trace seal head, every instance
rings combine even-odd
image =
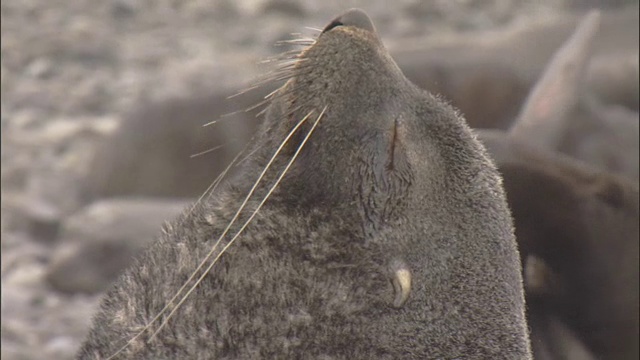
[[[530,350],[524,315],[524,303],[520,263],[511,220],[497,170],[462,118],[449,106],[409,82],[384,48],[369,18],[361,10],[351,10],[336,18],[296,60],[285,85],[273,95],[262,127],[239,176],[205,202],[166,227],[163,236],[137,262],[107,295],[82,354],[89,358],[110,355],[146,327],[157,335],[151,340],[145,332],[121,352],[130,358],[218,358],[417,359],[454,358],[530,359]],[[164,313],[158,318],[167,323],[163,330],[157,323],[147,324],[197,270],[202,258],[214,259],[193,291],[171,318]]]

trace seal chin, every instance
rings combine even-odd
[[[333,20],[323,29],[322,33],[326,33],[334,28],[341,26],[349,26],[354,27],[365,30],[375,33],[376,31],[372,21],[367,14],[363,11],[359,9],[350,9],[345,12],[337,17]]]

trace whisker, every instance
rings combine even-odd
[[[278,71],[273,74],[278,76],[265,79],[259,83],[251,86],[250,87],[228,97],[226,99],[231,99],[235,97],[258,88],[270,82],[286,80],[300,74],[305,75],[299,71],[308,68],[312,68],[312,66],[298,66],[298,72],[294,74],[293,70],[296,64],[291,64],[291,68],[284,69],[281,74]],[[203,125],[203,127],[209,126],[234,115],[244,112],[250,112],[262,106],[275,99],[274,94],[278,94],[279,87],[264,97],[265,101],[260,101],[256,104],[248,107],[242,110],[235,111],[221,115],[218,119],[214,120]],[[285,95],[293,90],[281,93],[280,95]],[[256,116],[260,116],[262,112],[259,112]],[[301,59],[302,61],[307,59]]]
[[[227,99],[232,99],[238,96],[245,94],[250,91],[254,90],[268,83],[275,81],[274,74],[279,76],[284,73],[290,74],[296,64],[292,63],[293,64],[287,64],[278,69],[274,70],[268,74],[263,78],[258,80],[257,82],[250,85],[246,88],[239,91],[238,92],[227,97]],[[302,59],[296,61],[302,61]]]
[[[255,104],[247,107],[244,109],[239,110],[223,115],[218,119],[204,125],[206,126],[209,125],[214,124],[224,118],[241,113],[248,113],[268,104],[278,98],[285,95],[292,93],[295,89],[285,91],[278,93],[282,88],[277,88],[265,96],[264,95],[264,100],[259,101]],[[264,114],[267,109],[266,107],[254,115],[257,118]],[[292,112],[299,109],[297,106]]]
[[[206,196],[211,196],[225,177],[228,172],[235,164],[244,150],[239,152],[229,164],[216,178],[193,204],[189,209],[180,225],[182,225],[186,218],[192,214],[195,209]],[[170,302],[162,308],[158,314],[145,325],[142,329],[117,351],[105,360],[110,360],[117,356],[149,329],[151,325],[157,321],[166,311],[170,307]],[[187,282],[176,292],[179,294],[185,289],[188,283]]]
[[[259,148],[256,148],[253,150],[239,161],[238,164],[241,164],[253,155],[258,149]]]
[[[284,63],[272,72],[268,74],[262,79],[233,95],[229,96],[228,99],[234,98],[245,93],[253,90],[267,83],[274,81],[272,77],[274,73],[277,73],[281,71],[287,71],[307,60],[300,57],[304,50],[315,43],[315,41],[299,50],[293,50],[282,53],[274,57],[260,61],[260,63],[268,63],[277,62]]]
[[[197,204],[206,196],[211,196],[215,191],[217,187],[225,177],[230,169],[234,166],[240,157],[240,156],[244,150],[237,153],[232,160],[225,168],[216,178],[212,183],[203,193],[198,199],[195,204]],[[246,148],[248,146],[248,145],[244,147]]]
[[[264,100],[240,110],[238,110],[220,115],[218,119],[214,120],[201,126],[206,127],[215,124],[232,116],[236,115],[240,113],[245,113],[250,112],[262,106],[267,104],[275,98],[273,94],[277,94],[280,88],[276,88],[268,94],[263,97],[266,100]],[[249,89],[243,90],[239,93],[229,96],[227,99],[241,95],[245,92],[250,91],[263,85],[264,84],[259,84]],[[256,117],[260,116],[262,113],[262,111],[258,113],[257,112]],[[291,74],[289,76],[293,78],[294,74]],[[285,92],[281,95],[285,95],[289,92]]]
[[[239,91],[240,92],[231,95],[226,98],[228,99],[232,99],[236,97],[244,94],[255,89],[259,88],[261,84],[257,84],[253,85],[250,85],[249,87]]]
[[[288,163],[273,185],[247,220],[234,236],[222,249],[209,266],[205,270],[195,283],[176,305],[156,331],[150,337],[150,341],[158,334],[179,307],[195,289],[213,267],[222,255],[234,242],[248,225],[258,212],[285,175],[312,134],[327,109],[326,105],[320,114]],[[206,262],[209,257],[213,255],[215,248],[221,241],[226,232],[231,226],[248,201],[253,192],[271,164],[292,135],[296,132],[300,125],[306,121],[311,114],[311,111],[296,125],[281,144],[255,183],[252,189],[245,199],[245,200],[227,228],[219,238],[214,246],[205,259]],[[200,270],[198,267],[194,273]]]
[[[245,111],[241,110],[236,110],[238,111],[234,111],[222,114],[215,120],[209,122],[202,125],[202,127],[206,127],[217,124],[219,122],[229,119],[233,116]]]
[[[224,237],[235,222],[253,194],[263,177],[291,137],[311,115],[313,110],[301,119],[287,135],[265,167],[232,219],[211,249],[190,276],[167,303],[143,328],[112,355],[106,359],[111,360],[120,354],[152,327],[169,309],[173,303],[196,277],[213,255]],[[309,138],[327,109],[325,106],[287,165],[274,184],[249,218],[229,242],[214,259],[193,285],[168,314],[166,318],[152,334],[147,341],[153,340],[179,308],[209,272],[221,256],[248,225],[278,185]],[[306,49],[315,43],[316,39],[293,39],[289,44],[300,45],[304,48],[297,50],[293,50],[282,53],[277,60],[282,64],[262,80],[235,94],[228,97],[230,99],[258,88],[277,79],[285,80],[294,76],[294,70],[301,71],[309,66],[300,65],[309,59],[301,57]],[[240,159],[247,147],[239,152],[225,169],[208,187],[187,211],[185,218],[191,215],[195,209],[206,196],[211,196],[232,167],[238,166],[245,161],[260,148],[255,148],[246,156]],[[256,108],[290,92],[286,91],[281,93],[276,89],[264,97],[265,100],[244,110],[246,112]],[[191,158],[213,151],[224,145],[194,155]],[[209,126],[222,119],[217,119],[202,126]],[[221,118],[235,114],[239,111],[228,114],[222,115]],[[290,113],[297,111],[301,106],[294,108]],[[323,30],[312,28],[308,29],[320,32]],[[263,114],[264,109],[258,114]]]
[[[205,150],[201,152],[190,155],[191,160],[192,159],[197,157],[214,151],[224,147],[230,144],[232,142],[229,142],[224,144],[216,146],[207,150]]]
[[[278,88],[271,93],[265,96],[265,100],[260,101],[254,105],[250,106],[243,111],[246,112],[250,112],[277,99],[281,98],[295,92],[297,88],[289,89],[281,92],[282,88]],[[267,109],[266,107],[256,114],[256,118],[262,115]],[[302,106],[298,106],[293,109],[289,112],[295,112]]]
[[[280,89],[281,88],[276,88],[278,89],[275,89],[268,94],[264,96],[265,101],[266,100],[270,100]]]
[[[309,112],[289,133],[280,145],[263,170],[229,223],[216,241],[212,248],[192,273],[192,275],[185,281],[185,285],[168,301],[168,304],[173,303],[178,297],[187,284],[191,282],[197,275],[199,271],[203,269],[205,264],[210,260],[218,246],[231,227],[239,216],[267,171],[275,160],[277,156],[291,137],[304,122],[308,119],[312,112]],[[156,331],[150,336],[149,341],[153,339],[166,324],[171,317],[179,307],[186,299],[196,286],[193,286],[186,295],[182,297]]]
[[[316,40],[309,38],[300,38],[298,39],[283,40],[277,41],[274,43],[279,46],[284,45],[304,45],[306,46],[314,44]]]
[[[246,108],[226,113],[219,116],[218,119],[209,122],[201,126],[205,127],[217,124],[219,122],[224,121],[228,119],[230,119],[234,116],[242,113],[246,113],[252,111],[262,105],[266,104],[265,100],[260,100],[257,105],[253,105]],[[246,119],[242,117],[238,119],[235,120],[238,121],[244,120]],[[278,90],[277,88],[276,91]]]
[[[281,62],[289,60],[293,60],[298,59],[301,54],[305,49],[310,46],[303,46],[299,49],[296,49],[285,51],[273,56],[264,59],[260,61],[261,64],[277,62]]]
[[[304,64],[310,59],[306,58],[298,58],[296,59],[286,60],[286,63],[275,69],[271,71],[252,85],[252,88],[261,86],[269,82],[273,82],[275,77],[281,76],[285,74],[291,74],[295,71],[301,71],[314,68],[311,64]]]
[[[202,127],[205,127],[216,124],[218,122],[224,117],[225,117],[226,114],[224,114],[220,116],[220,118],[209,122],[202,125]],[[233,114],[235,113],[230,113]]]
[[[191,215],[191,214],[195,208],[205,197],[210,196],[214,193],[217,187],[221,182],[228,172],[234,165],[239,158],[243,151],[240,151],[229,164],[216,178],[193,204],[187,213],[187,215]],[[154,322],[156,319],[155,317],[150,323]],[[177,291],[180,292],[184,289],[182,288]],[[164,307],[161,312],[165,310]]]
[[[261,101],[260,101],[254,105],[248,107],[243,111],[246,112],[250,112],[254,110],[271,102],[271,100],[270,99],[266,99]],[[256,115],[257,118],[262,112],[262,111],[258,113]],[[276,91],[278,90],[277,88]]]

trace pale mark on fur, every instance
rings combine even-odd
[[[412,278],[410,269],[409,268],[405,261],[399,259],[395,259],[390,263],[391,275],[391,281],[394,289],[395,297],[392,304],[393,307],[398,308],[402,307],[407,301],[411,291]]]

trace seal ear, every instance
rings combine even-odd
[[[327,32],[338,26],[350,26],[358,28],[369,31],[375,33],[376,31],[372,21],[367,14],[363,11],[359,9],[350,9],[345,12],[337,17],[326,26],[322,32],[323,33]]]
[[[555,54],[529,95],[516,121],[509,130],[510,136],[523,139],[538,146],[555,149],[567,125],[568,114],[577,104],[581,85],[584,79],[590,55],[593,39],[598,29],[600,21],[600,12],[592,9],[583,19],[573,34]]]

